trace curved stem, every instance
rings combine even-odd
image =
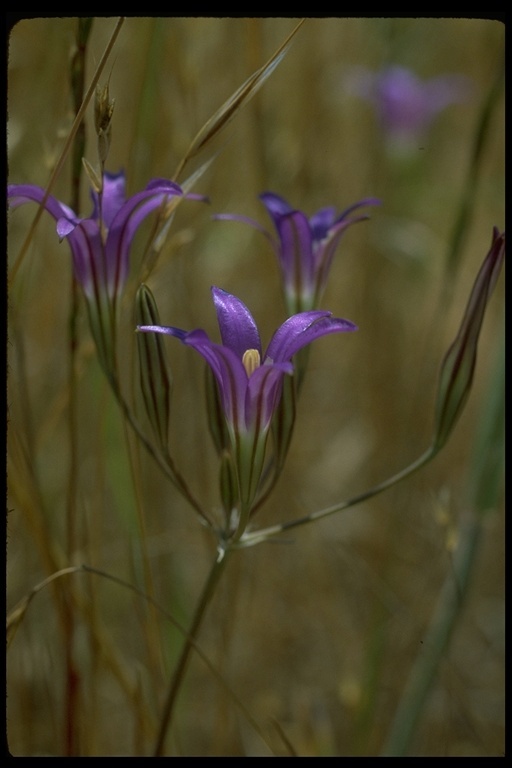
[[[262,542],[273,536],[296,527],[324,518],[367,500],[386,490],[418,470],[431,460],[437,453],[437,448],[433,445],[417,459],[405,468],[376,486],[348,500],[289,522],[271,526],[261,530],[247,533],[242,536],[238,543],[239,547],[251,546]]]
[[[122,394],[116,374],[109,370],[106,366],[102,366],[107,377],[109,383],[123,414],[146,449],[168,478],[169,478],[195,510],[199,517],[202,524],[213,529],[213,524],[202,507],[199,501],[194,497],[185,480],[177,470],[170,456],[164,456],[158,451],[154,447],[144,434],[142,429],[132,413]]]
[[[165,743],[166,736],[171,725],[174,708],[185,674],[191,650],[192,650],[206,610],[212,598],[218,582],[227,562],[229,550],[220,550],[213,564],[196,607],[187,635],[170,684],[161,719],[153,757],[162,756]]]

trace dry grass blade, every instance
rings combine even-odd
[[[174,178],[178,178],[187,162],[205,148],[236,115],[239,111],[256,93],[282,60],[287,52],[293,38],[306,19],[302,19],[283,43],[264,66],[251,75],[205,124],[199,131],[193,140],[185,156],[178,167]]]
[[[149,237],[142,259],[143,270],[140,282],[146,282],[155,267],[163,247],[167,240],[173,219],[173,215],[179,204],[183,201],[184,197],[178,196],[172,198],[163,206],[156,220]],[[180,186],[185,194],[191,191],[197,181],[211,165],[218,153],[204,163],[190,176]]]
[[[17,605],[7,616],[6,630],[7,636],[7,647],[8,649],[19,626],[21,623],[32,600],[39,591],[55,580],[65,575],[78,572],[83,569],[79,566],[72,566],[60,570],[53,574],[42,582],[35,586]]]

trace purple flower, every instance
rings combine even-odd
[[[269,239],[276,254],[281,272],[286,306],[289,314],[311,310],[318,306],[325,288],[335,251],[344,232],[350,225],[368,218],[366,214],[351,216],[354,211],[364,206],[380,204],[378,200],[373,198],[364,199],[337,215],[334,207],[322,208],[309,218],[301,211],[293,208],[280,196],[271,192],[265,192],[259,196],[274,224],[277,236],[275,237],[257,222],[245,216],[229,214],[219,214],[215,218],[241,221],[250,224],[265,234]]]
[[[292,356],[316,339],[331,333],[357,330],[356,326],[348,320],[334,318],[328,311],[310,311],[297,314],[287,319],[274,334],[265,352],[263,354],[259,333],[253,317],[241,300],[215,286],[212,291],[222,343],[212,342],[204,330],[199,329],[188,332],[177,328],[157,325],[138,326],[139,331],[169,334],[195,349],[208,363],[216,379],[238,476],[241,515],[248,514],[256,493],[262,469],[266,440],[272,417],[279,402],[284,376],[293,372]]]
[[[92,190],[93,210],[89,218],[80,218],[67,206],[50,195],[45,199],[44,208],[56,219],[59,238],[68,240],[72,252],[75,277],[81,286],[87,299],[97,302],[106,297],[112,301],[120,295],[129,271],[129,253],[135,233],[147,215],[174,197],[185,196],[180,187],[173,182],[163,179],[152,180],[144,190],[126,199],[124,172],[116,174],[105,173],[103,177],[103,188],[100,194]],[[45,198],[45,190],[35,185],[15,185],[8,185],[8,196],[12,207],[31,201],[41,204]],[[185,195],[192,199],[204,199],[197,195]]]
[[[354,93],[374,105],[381,125],[391,139],[398,144],[420,139],[426,132],[437,115],[447,107],[453,104],[463,102],[467,97],[470,90],[470,80],[464,76],[455,74],[443,75],[421,81],[411,70],[398,66],[389,66],[377,72],[372,72],[363,68],[355,68],[347,79],[348,88]]]

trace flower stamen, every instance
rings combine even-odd
[[[258,350],[252,348],[245,351],[242,358],[242,362],[247,373],[248,377],[260,366],[261,362],[260,354]]]

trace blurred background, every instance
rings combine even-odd
[[[178,208],[167,244],[147,282],[156,298],[163,324],[218,333],[209,287],[214,283],[246,302],[259,326],[264,347],[285,316],[276,260],[265,237],[247,225],[211,219],[214,213],[240,213],[272,228],[258,195],[268,189],[308,215],[330,204],[340,211],[367,196],[381,199],[369,220],[349,228],[338,249],[321,307],[358,324],[358,333],[324,338],[313,345],[288,462],[275,490],[254,521],[263,526],[294,519],[352,497],[386,479],[417,458],[430,442],[439,365],[457,330],[474,278],[490,245],[493,226],[504,228],[504,26],[498,21],[475,19],[313,18],[305,21],[280,65],[218,140],[218,155],[195,186],[211,203],[184,203]],[[204,622],[199,645],[265,733],[266,742],[200,658],[193,654],[168,744],[170,755],[378,755],[383,752],[411,672],[429,651],[425,644],[443,587],[457,578],[454,563],[468,521],[475,533],[467,589],[461,589],[452,631],[405,753],[426,756],[499,756],[504,754],[504,534],[502,406],[503,401],[504,279],[499,280],[484,322],[473,389],[464,414],[443,452],[426,468],[376,498],[233,556]],[[70,252],[67,243],[59,244],[52,218],[44,213],[16,278],[9,287],[8,390],[7,611],[60,568],[84,563],[135,586],[186,626],[215,552],[215,541],[131,436],[96,360],[83,305],[78,305],[77,392],[69,397]],[[7,655],[7,737],[12,755],[150,755],[166,688],[182,637],[161,612],[125,586],[91,573],[63,576],[36,594],[19,622]],[[126,170],[129,195],[155,177],[172,177],[198,130],[252,73],[266,63],[299,21],[291,18],[139,18],[126,18],[101,79],[116,100],[108,171]],[[8,182],[46,185],[74,120],[69,72],[78,21],[75,17],[21,20],[10,32],[8,56]],[[217,458],[206,427],[202,359],[171,339],[167,343],[174,379],[170,441],[179,468],[207,508],[219,513]],[[145,231],[135,241],[119,331],[126,395],[141,413],[132,301],[141,278],[139,254]],[[382,81],[390,67],[400,67],[413,82],[408,108],[418,118],[428,83],[453,74],[447,99],[422,120],[392,122],[409,90]],[[114,28],[116,18],[94,18],[85,53],[87,88]],[[9,216],[9,265],[14,263],[34,217],[36,206],[25,206]],[[70,203],[71,170],[67,161],[52,188],[55,197]],[[86,115],[86,158],[97,165],[92,104]],[[84,175],[80,214],[89,216],[88,182]],[[385,99],[394,99],[395,113],[382,112]]]

